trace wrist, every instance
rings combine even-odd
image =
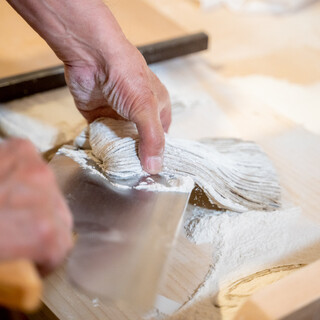
[[[90,19],[82,16],[83,20],[82,22],[81,18],[76,26],[72,18],[66,22],[66,31],[62,33],[60,37],[51,37],[52,42],[51,46],[61,60],[67,65],[79,66],[90,65],[102,65],[121,53],[123,48],[126,47],[128,42],[121,29],[109,9],[103,4],[103,8],[96,7],[93,11]],[[81,27],[85,25],[85,29]]]
[[[105,57],[113,54],[117,49],[126,39],[120,27],[111,12],[102,0],[75,0],[71,1],[65,0],[7,0],[39,34],[49,45],[60,59],[66,64],[82,64],[87,65],[102,60],[102,54]]]

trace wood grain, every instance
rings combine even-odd
[[[133,310],[123,306],[117,306],[111,302],[104,302],[95,300],[95,297],[90,297],[80,292],[68,281],[64,265],[61,268],[47,278],[44,284],[44,291],[43,302],[47,309],[42,309],[39,313],[28,316],[30,320],[37,320],[41,318],[40,315],[46,314],[53,315],[59,319],[64,320],[72,319],[83,320],[95,320],[99,319],[112,320],[119,320],[128,319],[132,320],[141,319],[141,316]],[[189,295],[193,293],[198,286],[204,279],[211,263],[212,259],[212,247],[209,245],[202,245],[198,246],[189,242],[182,233],[178,238],[177,243],[170,255],[166,273],[163,280],[163,284],[159,293],[181,304],[186,301]]]
[[[272,284],[253,294],[244,304],[240,309],[233,320],[252,320],[256,319],[267,320],[278,320],[282,319],[289,320],[317,319],[320,313],[320,260],[311,264]]]
[[[309,15],[313,16],[309,9],[286,18],[283,25],[278,17],[247,17],[239,14],[235,15],[223,9],[204,13],[191,5],[192,1],[175,0],[158,1],[144,0],[172,18],[173,18],[188,31],[193,32],[200,26],[204,26],[214,40],[206,68],[213,68],[228,76],[242,75],[257,73],[280,77],[298,83],[309,83],[319,80],[319,64],[315,64],[319,56],[318,50],[308,50],[302,46],[293,49],[282,46],[282,39],[275,42],[281,46],[272,52],[266,49],[274,39],[274,35],[289,42],[290,37],[286,38],[285,30],[295,30],[296,18],[302,23],[307,22]],[[284,198],[292,201],[303,209],[303,214],[319,222],[320,158],[320,137],[311,133],[262,104],[257,105],[256,101],[244,101],[232,91],[228,91],[215,81],[200,76],[195,67],[195,77],[219,105],[222,111],[237,130],[241,138],[258,141],[271,158],[277,168],[284,191]],[[63,267],[46,280],[45,285],[44,302],[50,312],[61,320],[78,319],[112,319],[116,320],[129,319],[139,319],[138,315],[128,310],[123,310],[111,305],[104,304],[94,305],[91,299],[76,291],[67,281]],[[193,293],[204,277],[211,261],[212,249],[208,246],[194,246],[181,236],[174,251],[160,293],[180,303]],[[121,10],[117,13],[118,8],[114,8],[115,15],[121,14]],[[242,55],[248,45],[251,50]],[[267,42],[259,42],[266,38],[262,35],[267,35]],[[0,4],[1,17],[4,3]],[[289,49],[291,58],[286,60]],[[316,14],[320,7],[316,5]],[[3,59],[0,52],[0,64]],[[143,29],[138,32],[149,32]],[[0,19],[0,25],[4,21]]]
[[[219,104],[220,108],[243,138],[256,140],[261,144],[273,161],[278,170],[283,188],[285,197],[296,202],[296,204],[303,207],[303,214],[319,221],[318,196],[320,187],[320,174],[319,170],[320,156],[320,137],[305,130],[266,106],[262,105],[258,106],[253,102],[242,100],[234,92],[232,96],[233,102],[229,102],[230,94],[217,88],[208,81],[207,92],[211,94]],[[43,302],[53,314],[61,320],[76,319],[110,319],[117,320],[128,319],[132,320],[139,319],[139,316],[132,311],[111,304],[93,302],[94,297],[90,298],[73,288],[66,277],[64,268],[60,268],[45,281]],[[167,274],[160,292],[164,296],[182,304],[191,295],[204,279],[211,263],[213,250],[209,245],[197,246],[189,243],[181,233],[176,247],[173,252],[167,270]],[[59,103],[64,103],[60,98]],[[63,90],[67,96],[67,90]],[[45,106],[45,98],[42,105]]]
[[[320,188],[320,174],[319,170],[320,156],[320,137],[307,131],[263,104],[257,105],[255,101],[245,100],[232,91],[232,101],[230,101],[230,93],[207,79],[207,84],[203,81],[204,89],[219,103],[219,107],[239,133],[242,138],[258,141],[272,159],[279,173],[285,197],[303,208],[303,214],[319,221],[318,192]],[[67,280],[63,267],[49,277],[45,282],[43,301],[50,311],[61,320],[78,319],[112,319],[117,320],[128,319],[132,320],[139,319],[139,316],[132,311],[109,304],[92,302],[93,298],[89,298],[76,290]],[[167,274],[160,292],[163,295],[179,303],[183,303],[195,290],[201,283],[205,277],[212,259],[213,249],[209,246],[197,246],[190,243],[181,234],[167,269]],[[58,91],[41,95],[44,108],[48,102],[48,94],[52,99],[51,103],[55,102],[54,95],[62,94],[68,95],[67,90],[62,89]],[[71,103],[68,99],[64,100],[60,97],[56,103],[65,104]],[[198,74],[199,80],[203,79]],[[188,59],[184,62],[188,64]]]

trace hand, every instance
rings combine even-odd
[[[78,108],[83,115],[90,121],[102,116],[122,117],[136,123],[140,136],[139,155],[143,168],[150,173],[155,174],[161,170],[164,147],[164,131],[167,131],[171,121],[171,110],[169,97],[165,88],[148,67],[145,61],[137,49],[129,43],[116,20],[102,0],[43,0],[39,1],[29,0],[7,0],[43,38],[65,64],[66,80]]]
[[[118,54],[100,62],[96,61],[91,65],[85,65],[69,64],[65,66],[65,72],[67,83],[75,101],[76,105],[85,118],[90,122],[99,117],[108,117],[119,118],[119,116],[135,122],[140,136],[139,155],[143,167],[148,173],[155,174],[161,170],[163,158],[164,146],[164,131],[167,132],[171,121],[171,107],[168,92],[156,76],[149,68],[139,51],[129,43],[125,42],[121,47],[121,51]]]
[[[50,271],[62,261],[72,244],[72,220],[71,215],[58,188],[53,174],[40,157],[31,143],[21,139],[11,139],[0,143],[0,260],[27,258],[35,262],[44,273]]]

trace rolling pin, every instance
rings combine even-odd
[[[253,294],[241,307],[235,317],[234,320],[294,320],[320,319],[320,260],[319,260],[291,274],[286,277],[267,286]]]
[[[2,261],[0,264],[0,305],[7,308],[17,310],[28,313],[36,311],[40,305],[42,292],[42,281],[36,268],[32,262],[26,259],[18,259],[20,260],[6,261]]]

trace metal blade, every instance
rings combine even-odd
[[[78,236],[77,241],[68,261],[68,274],[71,281],[91,296],[128,304],[139,310],[148,310],[153,305],[162,272],[184,211],[189,199],[190,192],[157,192],[116,187],[106,178],[83,169],[80,165],[65,155],[56,155],[50,163],[55,173],[60,186],[74,215],[75,230]],[[162,183],[168,186],[168,181],[162,177],[152,177]],[[126,181],[130,186],[138,181]]]

